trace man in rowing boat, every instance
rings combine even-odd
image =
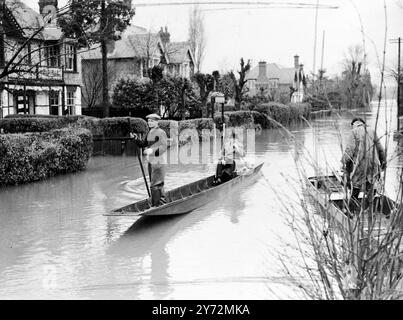
[[[143,153],[147,156],[148,164],[148,169],[150,181],[151,202],[152,206],[159,206],[165,203],[165,198],[164,185],[166,160],[167,138],[165,131],[159,128],[158,121],[162,118],[156,114],[151,114],[146,117],[147,119],[150,130],[144,140],[140,138],[134,133],[130,133],[130,137],[135,139],[135,141],[139,148],[145,148]]]
[[[351,188],[351,197],[349,207],[351,213],[355,213],[359,208],[359,202],[358,197],[361,191],[362,191],[367,199],[372,191],[372,195],[377,188],[376,184],[380,181],[381,173],[386,167],[385,152],[375,132],[367,128],[365,121],[361,118],[354,118],[351,123],[352,129],[350,136],[347,141],[347,144],[342,159],[344,178],[345,183]]]
[[[233,134],[233,138],[225,144],[223,150],[223,154],[219,160],[216,169],[216,176],[215,174],[214,184],[218,185],[218,184],[226,182],[240,175],[245,175],[250,173],[253,169],[253,165],[249,163],[245,157],[245,153],[242,145],[240,141],[235,138],[235,134]],[[237,159],[237,161],[234,160]]]

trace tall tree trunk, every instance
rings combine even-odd
[[[105,117],[109,117],[109,103],[108,84],[107,51],[107,44],[105,39],[102,39],[101,42],[102,65],[102,99],[104,111],[104,115]],[[105,30],[106,26],[106,5],[105,0],[102,0],[101,7],[101,13],[100,26],[101,30]]]

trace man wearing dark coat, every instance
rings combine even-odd
[[[345,180],[348,186],[351,186],[352,194],[351,192],[350,209],[351,213],[357,210],[359,201],[358,197],[361,190],[367,197],[370,191],[374,191],[377,187],[376,185],[379,181],[381,176],[381,172],[385,170],[386,164],[385,152],[375,132],[366,127],[365,121],[361,118],[354,118],[351,123],[352,129],[351,133],[347,141],[347,144],[342,157],[342,163]]]
[[[134,138],[136,143],[139,148],[145,148],[143,153],[147,156],[148,164],[148,169],[150,181],[151,203],[152,206],[159,206],[165,203],[164,181],[165,177],[165,169],[167,162],[166,158],[167,142],[167,136],[164,130],[160,129],[157,122],[161,119],[159,115],[155,114],[151,114],[146,117],[148,121],[148,125],[150,129],[145,140],[143,140],[138,138],[137,134],[133,133],[130,133],[131,138]]]

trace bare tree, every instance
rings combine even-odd
[[[351,108],[355,108],[369,105],[369,103],[373,94],[373,89],[369,72],[366,66],[366,57],[365,52],[362,46],[356,45],[357,46],[350,47],[344,61],[343,79],[342,83],[346,98],[346,104]]]
[[[83,68],[82,79],[83,83],[82,90],[82,100],[83,104],[89,108],[91,108],[101,104],[102,102],[102,86],[103,82],[101,65],[99,60],[83,60],[82,63]],[[114,80],[116,73],[113,67],[112,69],[111,63],[108,62],[108,77]]]
[[[238,108],[240,107],[246,92],[246,88],[245,85],[247,81],[245,78],[246,78],[246,73],[250,70],[251,66],[250,61],[249,59],[246,64],[243,58],[241,58],[240,63],[240,71],[238,71],[239,76],[238,80],[232,70],[230,73],[231,79],[233,80],[235,93],[235,101],[236,105]]]
[[[204,57],[206,44],[206,40],[204,20],[204,16],[201,11],[198,5],[195,5],[192,9],[189,15],[189,32],[188,32],[190,48],[195,60],[196,72],[200,72]]]

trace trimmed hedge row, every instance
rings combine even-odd
[[[81,128],[74,128],[70,127],[42,133],[12,134],[4,134],[0,135],[0,186],[18,184],[46,179],[46,178],[60,174],[75,172],[85,169],[92,152],[92,135],[88,130]]]
[[[234,127],[244,127],[245,129],[254,128],[254,119],[252,115],[251,111],[235,111],[231,112],[227,112],[225,113],[229,118],[229,123],[228,121],[229,126]]]
[[[101,119],[92,117],[83,117],[76,122],[76,125],[90,130],[93,135],[100,135],[104,137],[125,137],[129,136],[130,129],[131,131],[144,135],[148,133],[149,129],[146,121],[140,118],[127,117],[105,118]]]
[[[283,125],[288,125],[293,122],[301,120],[301,116],[307,118],[311,110],[311,105],[306,103],[285,105],[279,103],[271,102],[262,104],[256,106],[254,110],[263,114],[270,118]],[[277,127],[276,123],[270,120],[270,127]],[[259,120],[266,124],[267,124],[264,120]],[[262,125],[263,128],[268,128],[266,127]]]
[[[87,118],[91,118],[84,116],[80,115],[74,116],[66,116],[44,115],[24,115],[16,114],[14,115],[7,115],[4,119],[0,119],[0,129],[3,129],[4,133],[17,133],[40,132],[44,132],[61,128],[66,127],[71,124],[74,124],[81,120]]]
[[[81,116],[64,116],[42,115],[10,115],[4,119],[0,119],[0,129],[3,129],[4,133],[17,133],[40,132],[45,132],[66,127],[70,125],[89,129],[93,135],[100,135],[106,137],[121,137],[129,135],[129,118],[130,120],[131,130],[138,133],[146,134],[148,130],[147,122],[139,118],[126,117],[106,118],[101,119],[93,117]]]
[[[65,127],[70,123],[64,118],[40,118],[38,117],[34,118],[24,117],[19,118],[8,118],[0,119],[0,129],[3,129],[3,133],[16,133],[39,132],[44,132]]]
[[[204,141],[210,138],[211,134],[206,135],[202,130],[210,130],[210,131],[214,129],[214,120],[207,118],[196,118],[198,119],[184,120],[180,121],[168,120],[159,120],[159,127],[164,130],[169,138],[171,138],[174,143],[180,138],[179,145],[184,145],[189,141],[189,137],[180,136],[181,132],[187,129],[193,130],[197,130],[200,141]]]
[[[9,119],[17,119],[36,118],[55,119],[63,119],[68,123],[72,123],[77,122],[78,119],[82,119],[88,116],[81,115],[77,115],[71,116],[73,115],[68,116],[50,115],[43,115],[37,114],[33,115],[29,114],[14,114],[12,115],[8,115],[4,118]]]
[[[174,120],[159,120],[158,124],[160,128],[166,132],[168,138],[176,139],[178,135],[179,122]],[[174,134],[174,136],[171,135]]]
[[[250,111],[254,121],[255,126],[256,125],[260,125],[261,128],[264,129],[272,128],[273,127],[272,122],[266,115],[260,112],[254,111]]]

